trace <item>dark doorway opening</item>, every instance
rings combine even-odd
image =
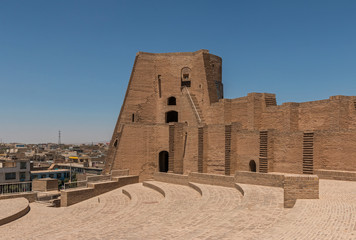
[[[252,159],[249,163],[249,170],[252,172],[256,172],[256,162],[253,160]]]
[[[169,153],[166,151],[161,151],[159,154],[159,171],[162,172],[168,172],[168,161]]]
[[[168,111],[170,112],[166,112],[166,123],[173,122],[178,122],[178,112],[174,111]]]

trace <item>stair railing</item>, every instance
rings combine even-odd
[[[187,87],[185,86],[182,87],[186,90],[186,91],[190,100],[194,110],[198,118],[199,123],[201,123],[201,119],[198,112],[193,100]]]

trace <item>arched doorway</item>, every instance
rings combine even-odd
[[[166,112],[166,123],[173,122],[178,122],[178,112],[174,111],[168,111],[170,112]]]
[[[168,172],[168,161],[169,153],[166,151],[161,151],[159,154],[159,171],[162,172]]]
[[[249,170],[252,172],[256,172],[256,162],[253,160],[252,159],[249,163]]]

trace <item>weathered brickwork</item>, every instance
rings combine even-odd
[[[46,178],[44,179],[34,179],[32,182],[32,190],[35,191],[39,191],[43,192],[50,191],[57,191],[58,189],[58,181],[59,180],[50,178]]]
[[[237,171],[278,172],[297,174],[315,174],[315,170],[356,171],[356,156],[354,148],[356,140],[356,96],[333,96],[325,100],[300,103],[285,103],[277,105],[276,95],[269,93],[250,93],[245,97],[230,99],[223,99],[222,70],[222,59],[203,49],[196,52],[158,54],[139,52],[136,57],[124,101],[111,141],[105,171],[107,175],[112,170],[129,169],[131,174],[140,175],[140,181],[152,178],[154,172],[160,171],[178,174],[188,174],[194,172],[225,175],[232,175]]]
[[[290,208],[294,206],[296,202],[297,199],[318,199],[319,197],[319,179],[318,177],[314,175],[306,176],[291,176],[285,175],[284,178],[284,207],[286,208]]]

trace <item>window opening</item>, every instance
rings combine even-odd
[[[181,73],[181,84],[182,88],[183,86],[190,87],[191,85],[191,80],[190,75],[191,69],[187,67],[183,67],[185,68],[182,68]]]
[[[168,111],[170,112],[166,112],[166,123],[173,122],[178,122],[178,112],[174,111]]]
[[[176,98],[174,97],[169,97],[167,101],[167,105],[176,105]]]

